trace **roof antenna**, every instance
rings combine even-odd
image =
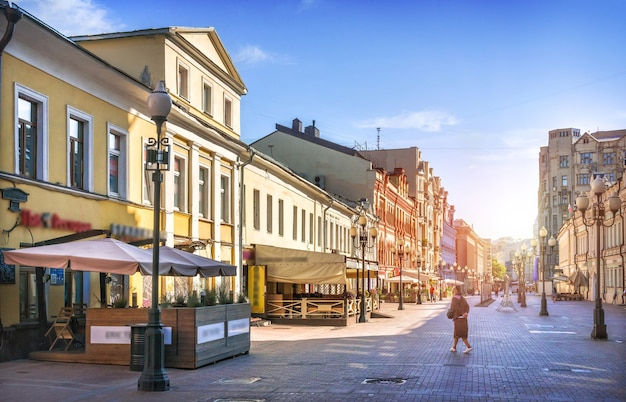
[[[377,127],[377,133],[378,131],[377,138],[377,150],[380,150],[380,132],[381,128],[379,127]]]

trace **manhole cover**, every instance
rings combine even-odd
[[[225,384],[251,384],[260,380],[260,378],[258,378],[252,377],[254,378],[250,378],[230,379],[221,379],[214,382],[214,383]]]
[[[406,379],[396,378],[382,378],[378,379],[366,379],[361,383],[364,384],[404,384],[406,381]]]

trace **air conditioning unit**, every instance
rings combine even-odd
[[[315,176],[314,180],[316,185],[322,189],[325,189],[325,176],[321,175],[317,175],[319,176]]]

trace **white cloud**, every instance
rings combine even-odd
[[[233,61],[236,63],[251,64],[255,64],[270,60],[270,56],[260,48],[256,46],[250,45],[246,45],[237,52],[233,57]]]
[[[109,18],[108,14],[108,10],[95,3],[91,0],[23,0],[16,3],[22,8],[54,29],[67,36],[119,31],[124,29],[124,25]]]
[[[356,127],[365,128],[379,127],[384,128],[409,129],[416,129],[429,132],[440,132],[443,126],[455,126],[458,122],[455,116],[446,113],[441,111],[426,111],[412,112],[405,112],[395,116],[387,117],[380,117],[358,123]]]
[[[280,56],[266,52],[260,47],[253,45],[246,45],[242,48],[239,51],[233,55],[232,60],[237,64],[247,64],[249,65],[263,63],[270,63],[287,65],[295,63],[285,56]]]

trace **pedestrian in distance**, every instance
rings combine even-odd
[[[456,352],[457,344],[460,338],[462,340],[466,347],[463,353],[467,354],[471,352],[473,348],[471,346],[468,340],[468,316],[470,308],[468,302],[461,294],[461,290],[459,286],[455,286],[453,289],[453,295],[450,308],[454,313],[452,318],[454,327],[453,332],[453,345],[450,350],[450,352]]]
[[[429,288],[430,296],[430,300],[431,302],[435,302],[435,298],[434,291],[435,293],[435,289],[431,284],[430,290]]]
[[[626,294],[626,288],[625,288],[622,293],[622,303],[620,304],[624,305],[625,304]]]

